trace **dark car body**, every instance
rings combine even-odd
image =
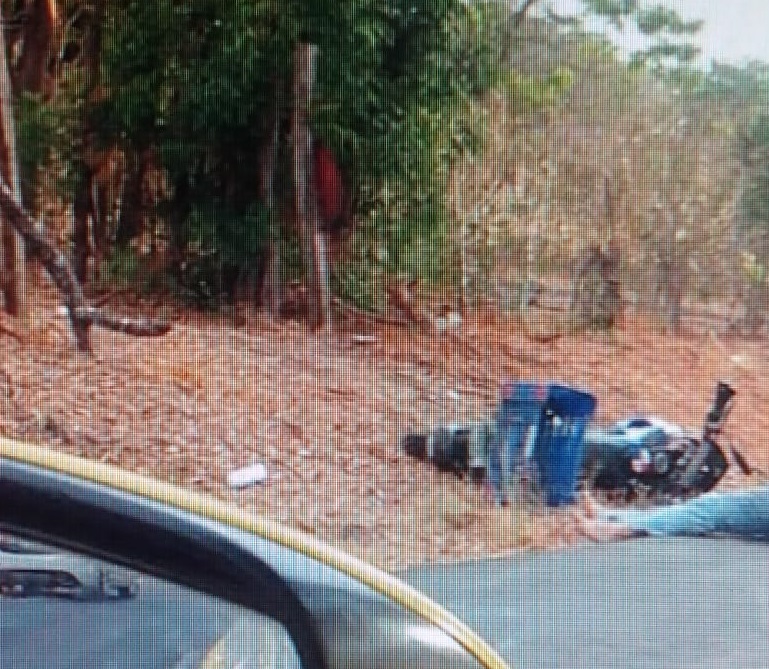
[[[310,537],[243,512],[233,506],[112,467],[10,441],[0,439],[0,530],[68,549],[220,598],[278,623],[288,631],[304,667],[506,667],[497,654],[456,617],[398,579]]]

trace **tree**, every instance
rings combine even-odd
[[[17,91],[26,91],[51,95],[55,87],[55,71],[58,58],[57,43],[61,36],[62,28],[57,0],[24,0],[17,15],[22,24],[17,41],[22,45],[12,77]]]
[[[10,79],[7,63],[5,43],[3,32],[0,26],[0,179],[10,186],[10,195],[17,204],[21,204],[21,191],[17,168],[14,123]],[[5,311],[14,316],[20,315],[25,307],[24,264],[24,252],[20,237],[3,212],[2,223],[2,287]]]
[[[635,0],[581,0],[586,10],[594,15],[604,19],[617,31],[623,33],[629,26],[637,31],[647,42],[642,48],[637,49],[630,54],[630,63],[659,73],[688,67],[699,56],[700,48],[689,39],[694,36],[702,29],[704,22],[698,19],[686,21],[676,11],[659,3],[651,5]]]
[[[769,110],[763,110],[750,122],[740,147],[740,160],[743,172],[743,186],[740,203],[741,226],[739,231],[744,252],[744,263],[743,267],[749,286],[749,296],[746,307],[748,324],[755,327],[765,322],[767,280],[766,279],[766,268],[769,264]]]
[[[487,3],[466,3],[459,0],[397,0],[382,4],[368,0],[259,2],[198,0],[184,3],[162,0],[152,3],[108,3],[102,38],[103,100],[96,106],[91,122],[105,146],[120,138],[131,152],[155,145],[177,188],[168,215],[178,247],[212,265],[214,275],[238,274],[238,268],[261,266],[270,255],[272,210],[287,209],[292,198],[291,159],[287,134],[293,103],[291,93],[293,50],[300,41],[318,46],[316,83],[309,115],[312,133],[333,153],[349,183],[357,217],[373,221],[388,248],[388,271],[421,271],[425,264],[402,250],[434,235],[443,222],[445,166],[452,147],[455,110],[489,86],[490,56],[475,20]],[[255,187],[267,171],[264,161],[273,161],[272,205]],[[384,206],[385,191],[398,199],[395,207]],[[281,131],[278,150],[264,149],[273,145],[276,125]]]
[[[311,154],[313,143],[307,124],[308,111],[311,104],[315,73],[316,46],[308,44],[297,44],[294,56],[294,106],[292,124],[292,137],[294,157],[294,187],[307,286],[309,297],[310,324],[314,328],[329,327],[331,318],[328,269],[324,241],[319,229],[317,200],[314,192]]]
[[[734,263],[733,295],[745,305],[744,324],[751,328],[759,327],[764,321],[767,302],[766,268],[769,261],[769,198],[766,191],[769,186],[769,64],[758,61],[751,61],[737,65],[715,61],[692,95],[693,99],[718,122],[722,134],[731,145],[730,158],[735,164],[737,173],[730,239],[732,254],[739,257]]]

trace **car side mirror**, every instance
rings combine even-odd
[[[73,666],[146,667],[173,667],[177,669],[192,669],[197,667],[299,669],[301,663],[294,641],[284,626],[273,618],[208,594],[105,561],[12,534],[0,534],[0,666],[55,669]]]
[[[261,669],[265,667],[273,669],[301,669],[301,662],[292,639],[284,627],[275,620],[260,614],[252,613],[231,626],[208,650],[200,666],[206,667],[210,666],[249,669]]]

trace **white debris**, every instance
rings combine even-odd
[[[257,463],[231,471],[228,475],[228,484],[234,488],[239,488],[262,483],[266,481],[267,477],[267,470],[263,463]]]
[[[743,369],[750,369],[751,365],[750,357],[746,354],[742,353],[738,353],[731,356],[731,361],[734,365]]]
[[[452,311],[444,316],[434,318],[433,323],[435,329],[439,334],[450,330],[456,330],[460,328],[462,324],[462,318],[460,314]]]
[[[368,344],[372,344],[377,343],[378,340],[376,336],[368,335],[352,335],[351,340],[354,344],[363,345]]]

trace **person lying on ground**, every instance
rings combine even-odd
[[[732,491],[713,491],[680,503],[641,510],[612,510],[601,507],[588,497],[583,500],[584,511],[575,512],[576,521],[582,534],[595,541],[613,541],[645,536],[658,537],[689,536],[728,536],[769,542],[769,484],[758,487]]]

